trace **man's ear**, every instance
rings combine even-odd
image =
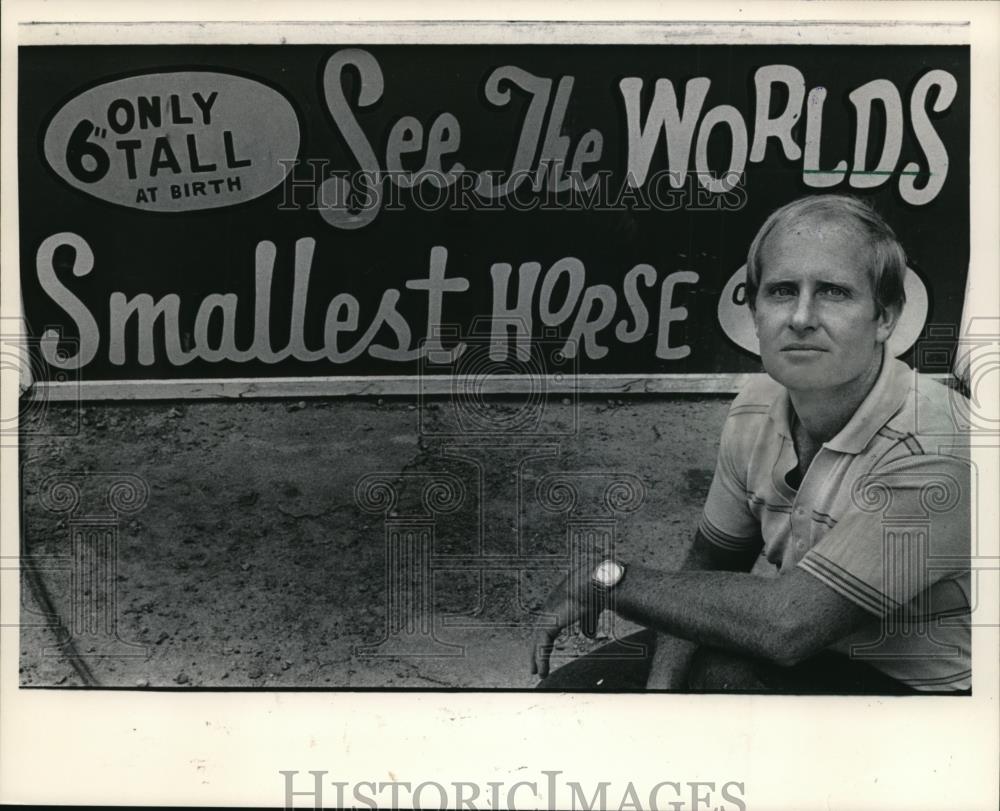
[[[898,322],[903,308],[897,304],[888,307],[882,308],[875,318],[878,322],[877,329],[876,338],[879,343],[884,343],[888,341],[892,334]]]

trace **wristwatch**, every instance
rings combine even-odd
[[[621,563],[611,559],[604,559],[595,569],[591,578],[593,586],[601,593],[606,593],[620,584],[624,577],[626,570],[625,566]]]
[[[625,574],[625,565],[611,559],[604,559],[594,570],[591,576],[591,587],[590,594],[586,601],[580,622],[581,629],[585,636],[592,638],[596,637],[600,615],[607,606],[608,596],[613,589],[620,584]]]

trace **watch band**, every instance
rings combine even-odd
[[[587,598],[587,604],[580,621],[582,633],[589,638],[596,637],[600,615],[607,606],[609,595],[622,581],[625,575],[625,565],[612,559],[605,559],[592,572],[590,580],[590,592]]]

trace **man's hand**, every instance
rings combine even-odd
[[[603,608],[603,599],[592,584],[592,574],[597,563],[596,559],[586,561],[577,569],[569,574],[547,597],[541,610],[541,614],[533,635],[531,655],[531,673],[544,678],[548,675],[550,658],[554,642],[562,630],[579,621],[584,634],[592,638],[596,635],[598,619]]]
[[[687,688],[691,662],[698,647],[694,642],[665,633],[657,633],[655,647],[646,686],[649,690],[682,690]]]

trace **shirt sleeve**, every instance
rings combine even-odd
[[[851,492],[851,508],[839,518],[837,525],[800,561],[799,566],[854,603],[878,616],[889,614],[914,601],[922,614],[932,607],[919,604],[928,597],[930,587],[943,580],[959,577],[969,571],[970,539],[971,472],[968,461],[955,457],[920,455],[905,458],[856,480]]]
[[[723,428],[717,464],[699,525],[699,531],[711,543],[727,551],[744,552],[759,550],[762,544],[760,523],[749,507],[747,482],[749,454],[756,433],[745,416],[734,415],[731,411]]]

